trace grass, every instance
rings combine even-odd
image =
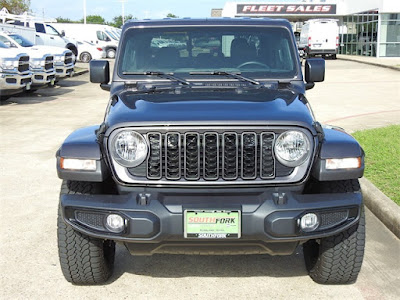
[[[366,163],[365,176],[386,195],[399,205],[400,205],[400,125],[393,125],[387,127],[356,132],[352,135],[356,138],[363,148],[366,154]]]

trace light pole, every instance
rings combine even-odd
[[[83,5],[84,19],[83,17],[84,21],[84,24],[86,24],[86,0],[83,0]]]

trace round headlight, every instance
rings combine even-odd
[[[295,167],[301,165],[308,157],[310,153],[310,145],[309,141],[307,137],[303,132],[297,131],[286,131],[279,136],[276,141],[275,146],[275,153],[277,158],[279,162],[286,166],[291,167]]]
[[[145,138],[140,134],[134,131],[121,131],[114,137],[111,145],[113,158],[121,165],[127,167],[135,167],[139,165],[146,159],[148,152],[148,147]]]

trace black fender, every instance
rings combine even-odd
[[[78,50],[76,46],[77,45],[75,45],[72,43],[68,43],[66,46],[66,48],[72,51],[75,56],[76,58],[78,54]]]
[[[102,153],[101,146],[98,141],[96,132],[99,128],[99,125],[81,128],[76,130],[67,137],[59,149],[56,154],[57,162],[57,172],[60,179],[81,181],[100,182],[104,181],[110,174],[109,169],[106,164],[106,162]],[[71,170],[61,169],[60,162],[62,158],[70,158],[81,159],[96,160],[96,170],[94,171]]]
[[[311,175],[316,179],[320,181],[347,180],[361,178],[363,175],[365,166],[364,159],[365,154],[362,148],[356,140],[349,134],[345,132],[342,128],[329,126],[323,126],[323,138],[321,142],[319,152],[314,162]],[[361,167],[356,169],[350,169],[328,170],[325,168],[327,159],[334,158],[353,158],[356,157],[361,157]]]

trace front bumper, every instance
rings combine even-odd
[[[55,69],[47,70],[47,71],[43,69],[41,70],[37,70],[33,69],[32,84],[32,86],[40,86],[45,85],[49,83],[54,83],[56,77],[56,73]]]
[[[25,74],[11,73],[0,73],[0,85],[1,95],[10,95],[15,94],[21,92],[26,89],[29,89],[32,82],[32,73],[30,72]]]
[[[56,77],[59,78],[68,77],[66,76],[72,77],[74,73],[74,64],[72,63],[67,65],[61,64],[55,64],[56,73]]]
[[[123,195],[89,195],[67,194],[61,196],[61,206],[64,220],[76,230],[93,237],[124,242],[132,254],[145,255],[157,253],[199,253],[204,252],[216,254],[220,250],[224,253],[266,253],[276,255],[285,255],[292,254],[299,243],[336,234],[350,227],[358,221],[362,203],[362,193],[315,194],[301,194],[288,191],[277,192],[273,189],[239,189],[219,190],[173,189],[139,189]],[[241,238],[226,240],[184,238],[184,210],[241,210]],[[299,219],[305,214],[310,212],[327,216],[325,224],[322,229],[317,228],[315,232],[303,232],[299,227]],[[119,235],[106,230],[104,225],[105,218],[110,213],[119,214],[125,219],[126,229]],[[339,211],[342,216],[345,211],[346,216],[338,219]]]

